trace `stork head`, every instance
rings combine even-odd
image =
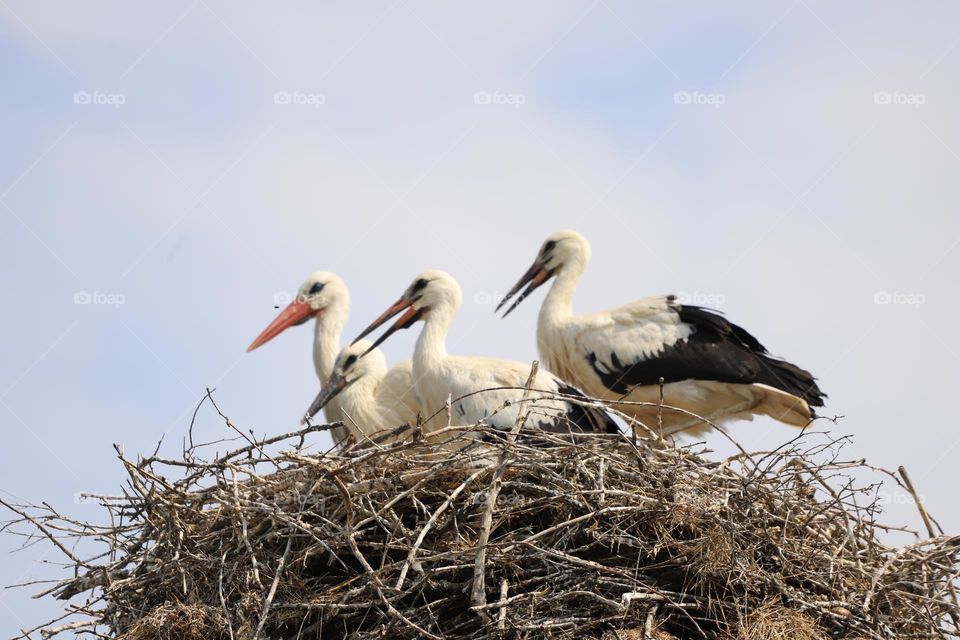
[[[458,308],[462,301],[462,291],[455,279],[445,272],[437,270],[429,270],[417,276],[404,292],[402,296],[358,336],[356,342],[370,333],[398,314],[404,312],[386,332],[378,338],[368,350],[368,352],[378,346],[398,329],[407,329],[419,320],[428,318],[431,314],[441,312],[450,313]]]
[[[362,379],[369,380],[376,380],[382,377],[387,371],[386,359],[381,351],[373,348],[372,342],[366,340],[361,340],[344,348],[337,357],[332,373],[317,396],[311,404],[304,417],[304,422],[311,418],[333,399],[349,387]],[[367,357],[363,357],[368,350],[372,350]]]
[[[248,353],[275,337],[291,326],[302,324],[326,312],[346,310],[349,306],[349,295],[346,285],[340,277],[333,273],[324,270],[312,273],[300,287],[296,296],[247,348]]]
[[[544,241],[533,264],[495,308],[498,312],[505,304],[526,286],[524,290],[504,314],[503,318],[514,310],[527,296],[552,277],[568,268],[575,268],[581,271],[586,267],[591,255],[590,245],[582,235],[572,230],[563,230],[552,234]]]

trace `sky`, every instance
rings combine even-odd
[[[415,1],[234,3],[223,0],[173,0],[161,3],[0,0],[0,252],[1,260],[0,422],[4,437],[0,496],[36,503],[45,500],[74,517],[100,519],[97,506],[76,502],[78,491],[114,493],[125,479],[112,444],[127,452],[179,451],[194,409],[208,386],[233,422],[262,434],[290,431],[317,391],[308,327],[292,329],[250,355],[244,349],[277,312],[273,306],[318,268],[338,272],[352,289],[350,338],[382,311],[421,270],[441,267],[460,280],[465,301],[447,343],[451,352],[533,360],[539,291],[505,321],[494,317],[493,304],[526,269],[543,239],[556,229],[575,228],[592,242],[593,259],[575,298],[575,311],[592,312],[648,295],[675,293],[686,301],[720,309],[778,354],[814,372],[829,395],[823,428],[852,438],[843,455],[888,468],[905,465],[928,508],[948,532],[960,529],[956,495],[960,438],[953,407],[960,365],[956,276],[960,267],[960,119],[960,4],[944,2],[773,0],[730,4],[607,0],[453,3]],[[0,585],[61,576],[56,550],[2,535]],[[29,598],[34,589],[0,591],[0,632],[32,627],[57,611],[56,604]],[[731,426],[730,433],[749,450],[776,447],[796,434],[790,428],[762,419]],[[890,486],[882,492],[888,522],[920,525],[908,496]],[[391,362],[409,357],[417,331],[406,331],[384,345]],[[223,438],[226,427],[205,408],[197,414],[197,437]],[[729,445],[716,434],[706,440],[721,456]]]

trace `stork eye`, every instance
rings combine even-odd
[[[314,295],[320,292],[324,287],[326,283],[318,282],[312,285],[308,292],[308,295]]]
[[[556,241],[550,240],[545,243],[541,252],[541,255],[545,257],[554,249],[556,245]]]
[[[413,284],[412,289],[413,292],[417,292],[420,291],[426,287],[429,281],[423,278],[420,278]]]
[[[344,368],[348,368],[354,364],[357,360],[357,356],[355,354],[351,354],[351,355],[347,357],[344,363]]]

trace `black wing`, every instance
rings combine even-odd
[[[604,410],[591,406],[566,400],[565,404],[567,408],[565,414],[551,421],[540,421],[540,427],[545,431],[566,433],[571,431],[578,432],[609,433],[614,434],[620,432],[619,428],[610,415]],[[587,401],[588,399],[583,393],[574,387],[565,384],[557,380],[558,386],[558,393]]]
[[[626,395],[633,386],[658,384],[661,378],[667,383],[688,380],[703,380],[742,384],[764,384],[802,398],[810,407],[821,407],[826,396],[819,388],[814,377],[808,371],[770,355],[762,344],[746,330],[730,322],[718,312],[697,306],[675,304],[671,296],[670,308],[679,315],[681,321],[693,326],[693,332],[688,338],[679,341],[652,357],[634,362],[622,362],[615,352],[610,352],[610,362],[599,363],[597,353],[586,354],[588,361],[605,386],[615,393]]]

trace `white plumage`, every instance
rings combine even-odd
[[[322,385],[332,373],[340,348],[341,335],[349,314],[350,299],[349,292],[343,280],[336,274],[326,271],[318,271],[311,274],[301,286],[296,296],[247,348],[248,353],[275,337],[291,326],[300,325],[315,317],[313,348],[313,361],[318,379]],[[328,422],[338,422],[343,420],[338,400],[334,399],[323,408]],[[334,442],[339,443],[347,435],[344,427],[336,427],[330,430]]]
[[[411,360],[406,360],[389,369],[383,353],[378,349],[373,349],[370,341],[362,340],[344,348],[339,355],[328,379],[307,412],[305,419],[313,416],[336,398],[346,427],[358,442],[377,434],[405,424],[416,425],[419,406],[415,398]]]
[[[418,276],[399,300],[365,330],[360,337],[365,336],[395,315],[406,311],[373,345],[378,345],[397,329],[406,328],[421,319],[424,323],[414,351],[412,369],[417,393],[425,419],[434,416],[424,426],[426,432],[434,431],[447,425],[445,406],[449,398],[453,399],[450,418],[454,425],[471,425],[482,421],[495,428],[508,429],[514,425],[521,410],[521,399],[531,368],[529,364],[500,359],[449,355],[446,348],[446,336],[462,299],[461,288],[451,276],[441,271],[427,271]],[[551,430],[599,430],[616,431],[616,426],[604,412],[559,398],[538,396],[538,401],[522,409],[533,408],[529,419]],[[576,396],[580,393],[550,373],[540,370],[532,384],[532,389]]]
[[[533,265],[496,308],[501,306],[527,286],[504,315],[513,310],[526,296],[552,277],[556,277],[539,312],[537,331],[538,348],[545,365],[566,382],[577,385],[588,394],[605,399],[658,403],[660,395],[659,379],[663,378],[664,404],[675,406],[717,422],[751,418],[754,414],[764,414],[791,425],[804,426],[814,417],[812,407],[821,406],[824,396],[809,373],[796,366],[770,356],[754,337],[716,312],[704,308],[680,304],[673,296],[645,298],[608,311],[574,316],[571,305],[576,286],[590,259],[590,248],[585,238],[573,231],[564,231],[551,235],[542,246]],[[685,413],[664,409],[661,414],[663,431],[698,431],[707,425]],[[658,408],[620,405],[621,409],[654,430],[658,427]]]

